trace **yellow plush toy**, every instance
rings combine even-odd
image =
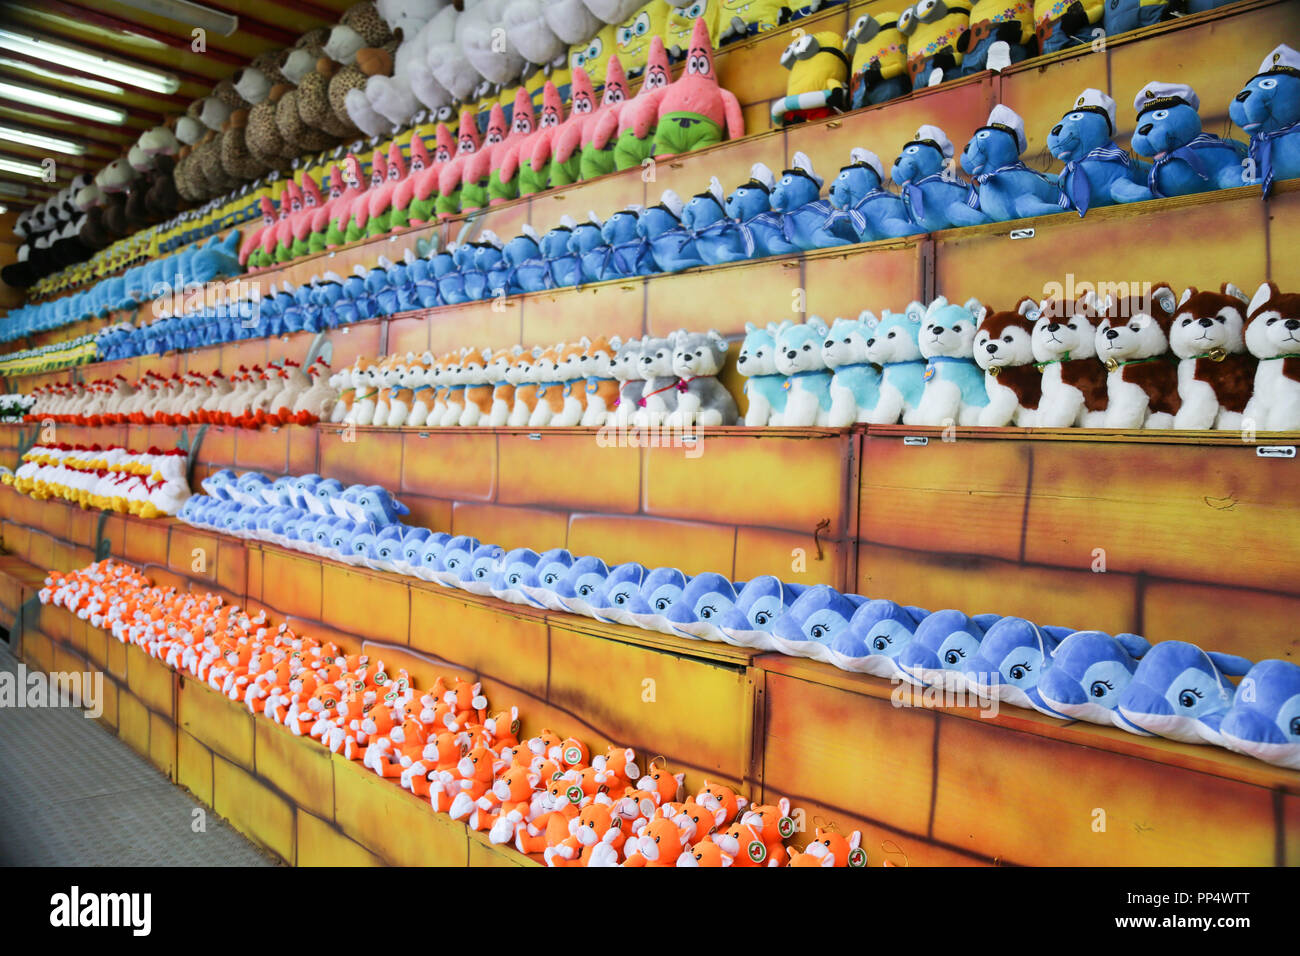
[[[720,0],[720,10],[719,14],[721,22],[720,41],[733,42],[759,33],[768,32],[775,29],[780,25],[783,11],[787,8],[787,0]]]
[[[667,46],[666,32],[673,9],[666,0],[652,0],[615,28],[613,53],[617,54],[627,79],[638,77],[645,71],[652,36],[662,36]],[[604,69],[609,58],[606,54],[600,67],[601,79],[597,80],[588,66],[583,66],[592,77],[593,87],[603,82]]]
[[[616,47],[616,24],[607,24],[596,35],[586,42],[571,46],[567,61],[569,68],[582,67],[587,73],[594,88],[599,89],[604,83],[606,66]],[[568,98],[565,90],[560,90],[562,97]],[[554,81],[557,89],[560,89],[559,81]]]
[[[671,61],[682,59],[690,45],[695,20],[704,18],[714,49],[720,45],[723,22],[722,12],[723,6],[722,0],[667,0],[671,7],[662,37]]]
[[[893,12],[881,12],[874,15],[866,14],[859,16],[845,37],[844,51],[851,58],[850,103],[853,109],[880,103],[906,94],[911,91],[911,81],[907,71],[907,39],[899,28],[899,15]]]
[[[782,54],[781,63],[789,72],[786,97],[773,103],[771,113],[774,126],[783,126],[828,116],[843,109],[847,104],[849,61],[843,50],[840,36],[831,30],[812,34],[806,34],[793,41]]]
[[[958,48],[958,42],[969,26],[971,0],[922,0],[902,12],[898,26],[907,38],[908,71],[915,90],[957,77],[962,61],[962,54]]]

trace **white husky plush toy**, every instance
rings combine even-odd
[[[963,305],[951,304],[941,295],[929,304],[922,320],[919,341],[920,352],[927,362],[923,378],[924,386],[920,402],[910,415],[904,415],[904,423],[911,425],[945,426],[978,424],[981,411],[989,403],[983,376],[973,357],[973,346],[977,324],[988,311],[977,299],[970,299]]]

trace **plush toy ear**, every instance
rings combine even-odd
[[[850,849],[856,849],[860,846],[861,840],[861,835],[860,831],[853,831],[848,841]]]
[[[744,327],[747,334],[755,331],[758,327],[752,322],[746,322]]]
[[[949,303],[945,296],[938,296],[929,304],[925,311],[925,316],[928,317],[934,314],[939,310],[946,307]]]
[[[1172,289],[1168,286],[1160,286],[1153,291],[1153,301],[1157,303],[1166,313],[1173,314],[1177,309],[1178,304]]]
[[[873,330],[878,326],[880,321],[878,317],[869,310],[863,309],[858,316],[858,320],[866,330]]]
[[[1187,287],[1179,298],[1178,301],[1178,306],[1185,304],[1190,297],[1195,294],[1197,290],[1193,287]]]
[[[981,323],[990,314],[990,310],[985,306],[972,299],[967,303],[966,307],[972,314],[977,325]],[[970,303],[974,303],[973,307]]]
[[[920,301],[913,301],[907,305],[903,313],[909,321],[919,324],[924,320],[926,313],[926,307]]]
[[[748,799],[742,796],[737,796],[737,809],[738,813],[746,808],[749,804]]]
[[[817,331],[821,337],[827,337],[829,330],[825,322],[819,316],[810,316],[806,323]]]
[[[1023,316],[1032,321],[1036,321],[1041,313],[1041,308],[1031,296],[1027,296],[1020,301],[1017,307],[1017,311]]]
[[[1221,287],[1221,294],[1232,296],[1245,303],[1247,298],[1244,292],[1230,282],[1225,282]]]

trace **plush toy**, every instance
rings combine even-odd
[[[632,424],[641,427],[663,424],[665,419],[676,409],[679,379],[673,372],[674,345],[676,332],[664,338],[643,338],[640,343],[637,373],[643,381],[642,389],[632,419]]]
[[[1274,180],[1300,177],[1300,53],[1282,43],[1272,51],[1261,64],[1258,72],[1229,105],[1229,116],[1250,138],[1249,157],[1253,175],[1242,179],[1247,182],[1261,181],[1264,199],[1269,197]]]
[[[1032,346],[1036,366],[1042,377],[1040,402],[1035,424],[1039,427],[1103,427],[1108,399],[1106,369],[1096,358],[1094,320],[1096,311],[1094,300],[1090,298],[1074,302],[1043,300],[1035,317]]]
[[[831,662],[830,648],[837,636],[846,630],[859,605],[864,599],[857,596],[847,596],[825,585],[815,585],[803,591],[785,611],[773,623],[771,634],[772,645],[782,653],[816,659],[827,663]]]
[[[833,213],[831,202],[819,198],[823,180],[814,170],[810,159],[803,152],[795,152],[790,168],[783,171],[782,177],[773,187],[771,193],[771,206],[773,211],[781,214],[782,236],[802,251],[846,244],[854,241],[829,228]]]
[[[626,102],[617,112],[607,111],[598,116],[591,138],[592,148],[599,150],[612,150],[613,167],[620,170],[644,164],[654,153],[654,134],[658,117],[658,100],[672,77],[669,62],[661,37],[656,36],[651,38],[646,67],[641,87],[636,96]]]
[[[1108,406],[1105,415],[1105,426],[1112,428],[1171,428],[1180,407],[1177,367],[1169,353],[1169,335],[1177,304],[1173,291],[1166,283],[1153,287],[1148,301],[1139,296],[1117,299],[1110,295],[1102,305],[1095,339],[1098,356],[1107,368]]]
[[[706,23],[702,18],[696,21],[687,55],[685,71],[676,81],[668,85],[657,98],[657,122],[655,130],[654,153],[655,157],[667,157],[716,144],[724,139],[737,139],[744,136],[744,122],[739,103],[735,95],[719,86],[713,60],[713,51]]]
[[[363,91],[372,76],[391,74],[399,42],[375,3],[364,0],[345,11],[338,25],[333,28],[324,48],[325,54],[340,65],[329,75],[327,90],[329,108],[340,125],[347,129],[361,129],[373,137],[382,132],[387,121],[372,109],[368,101],[363,103],[353,96],[352,101],[353,112],[362,107],[358,116],[363,125],[357,123],[349,111],[348,95],[352,90]]]
[[[1113,36],[1143,27],[1154,25],[1164,17],[1170,6],[1168,0],[1114,0],[1105,4],[1101,25],[1106,36]]]
[[[1240,430],[1245,409],[1251,396],[1258,362],[1246,349],[1243,333],[1247,308],[1247,296],[1230,283],[1225,283],[1219,292],[1199,292],[1193,288],[1186,289],[1179,301],[1170,330],[1170,350],[1178,359],[1178,392],[1181,403],[1173,428]]]
[[[1053,214],[1061,210],[1058,201],[1059,191],[1055,179],[1029,168],[1019,157],[1027,147],[1022,118],[1012,110],[1000,104],[992,109],[985,125],[978,129],[963,151],[959,164],[975,184],[978,210],[994,222]],[[955,222],[961,222],[966,213],[965,209],[949,210],[949,217]]]
[[[579,88],[576,71],[574,75],[574,111],[579,117],[576,122],[571,121],[560,134],[550,172],[552,185],[562,185],[577,179],[590,179],[616,170],[613,132],[617,127],[617,118],[631,96],[620,58],[616,55],[609,60],[600,106],[587,110],[579,101]],[[577,169],[572,168],[575,154],[577,158]]]
[[[1227,677],[1244,675],[1250,670],[1251,662],[1238,656],[1206,651],[1190,643],[1179,641],[1163,641],[1155,645],[1142,658],[1128,685],[1118,699],[1115,712],[1117,726],[1134,733],[1160,736],[1188,743],[1220,743],[1219,728],[1230,707],[1234,689]]]
[[[440,167],[438,182],[438,196],[435,206],[439,220],[450,218],[460,210],[461,192],[466,167],[472,162],[472,157],[480,149],[480,137],[477,124],[472,113],[467,110],[461,112],[457,133],[457,149],[455,155]]]
[[[980,414],[990,401],[984,387],[984,377],[973,359],[973,343],[978,323],[989,311],[973,298],[959,307],[940,295],[925,309],[919,340],[921,354],[926,360],[922,398],[910,417],[905,415],[904,422],[908,424],[938,426],[979,424]]]
[[[820,318],[812,316],[804,324],[782,323],[777,332],[775,362],[776,371],[785,377],[786,402],[778,421],[769,423],[789,427],[827,426],[831,409],[830,386],[832,375],[824,360],[821,346],[829,331]]]
[[[737,371],[746,378],[744,391],[749,403],[744,422],[748,426],[764,426],[778,423],[786,404],[787,393],[784,387],[787,377],[777,372],[776,363],[776,346],[779,329],[774,323],[762,328],[749,321],[745,325],[746,333],[737,360]]]
[[[1227,748],[1288,769],[1300,769],[1300,671],[1300,667],[1289,661],[1271,659],[1258,662],[1249,670],[1236,689],[1231,706],[1219,727],[1220,741]]]
[[[1039,681],[1051,669],[1053,654],[1060,642],[1074,632],[1072,628],[1041,626],[1020,618],[1005,616],[988,627],[976,653],[969,657],[960,669],[969,691],[976,693],[980,699],[997,699],[1020,707],[1037,709],[1046,713],[1051,713],[1038,690]]]
[[[1245,411],[1245,418],[1253,422],[1258,429],[1266,431],[1300,431],[1300,295],[1281,293],[1276,285],[1270,282],[1260,286],[1248,306],[1245,339],[1247,349],[1259,362],[1255,377],[1252,396]]]
[[[671,427],[700,425],[704,426],[735,425],[739,416],[735,401],[725,387],[716,379],[725,362],[728,350],[727,342],[718,332],[696,333],[680,331],[675,339],[671,370],[679,379],[676,410],[668,417],[667,424]]]
[[[899,28],[899,16],[891,11],[873,14],[864,13],[855,20],[844,39],[844,54],[851,59],[850,72],[850,108],[856,109],[885,102],[911,92],[912,86],[907,70],[907,39]]]
[[[913,89],[921,89],[959,76],[963,56],[958,44],[968,28],[972,0],[922,0],[903,11],[898,20],[899,28],[907,40],[907,66]]]
[[[613,45],[610,55],[619,59],[627,78],[636,78],[642,74],[648,61],[649,50],[654,37],[660,37],[671,54],[673,45],[668,33],[670,20],[674,15],[674,7],[666,0],[652,0],[633,12],[624,20],[614,26]],[[687,27],[688,33],[693,21],[688,21]],[[678,15],[674,18],[680,23],[682,17]],[[601,82],[593,74],[593,80]]]
[[[808,866],[831,867],[866,867],[868,858],[861,846],[861,832],[855,830],[846,838],[833,830],[817,827],[815,831],[815,839],[807,845],[802,852],[791,854],[788,865],[794,867]]]
[[[1147,184],[1154,196],[1161,198],[1242,185],[1242,161],[1247,153],[1244,144],[1203,132],[1199,115],[1199,99],[1191,87],[1185,85],[1150,82],[1135,96],[1134,107],[1137,114],[1137,128],[1132,139],[1132,147],[1140,156],[1154,157]]]
[[[1041,675],[1036,689],[1049,714],[1108,726],[1119,723],[1114,710],[1137,668],[1137,661],[1151,648],[1147,641],[1134,634],[1111,635],[1098,631],[1077,631],[1064,638],[1053,653],[1050,667]]]
[[[644,210],[637,221],[637,234],[648,243],[655,263],[661,272],[673,272],[703,264],[692,237],[681,223],[682,201],[672,190],[665,190],[661,195],[660,202]]]
[[[772,103],[771,114],[773,126],[786,126],[801,122],[828,117],[846,108],[848,104],[849,63],[840,36],[831,30],[813,34],[805,34],[792,41],[780,57],[780,63],[788,72],[785,97]]]
[[[836,318],[822,346],[823,361],[833,374],[830,385],[830,408],[827,424],[831,427],[845,427],[859,421],[866,421],[867,413],[876,406],[879,397],[880,371],[867,360],[867,343],[868,331],[861,320]]]
[[[850,154],[850,163],[840,168],[827,193],[832,210],[823,227],[826,231],[850,243],[874,240],[909,234],[914,229],[908,221],[906,209],[898,196],[882,187],[885,178],[882,164],[876,154],[862,148],[854,148]]]
[[[576,145],[581,142],[584,123],[596,106],[592,80],[583,68],[575,67],[572,72],[570,115],[564,118],[559,110],[544,111],[539,135],[531,142],[531,152],[521,158],[521,162],[531,173],[530,187],[562,186],[571,184],[579,177],[581,157]]]
[[[1097,29],[1102,17],[1104,0],[1033,0],[1034,27],[1038,42],[1039,52],[1043,54],[1053,53],[1065,48],[1091,42],[1094,38],[1093,29]]]
[[[715,176],[706,190],[693,196],[686,204],[682,212],[682,223],[693,238],[696,249],[703,261],[711,265],[737,261],[748,257],[740,225],[727,215],[725,197],[720,183]]]
[[[1036,424],[1036,416],[1042,395],[1042,374],[1034,362],[1033,334],[1040,307],[1028,296],[1017,304],[1016,310],[1005,312],[986,311],[980,320],[973,344],[973,355],[976,363],[985,373],[984,385],[989,401],[980,412],[978,425],[994,427],[1010,425],[1025,427]]]
[[[788,0],[720,0],[719,17],[721,21],[719,40],[723,43],[736,42],[757,34],[775,30],[786,16],[789,5]]]
[[[798,246],[786,235],[785,220],[782,214],[772,209],[772,193],[776,183],[771,170],[761,162],[751,166],[751,179],[727,196],[725,207],[727,214],[738,223],[743,258],[759,258],[773,255],[790,254],[798,252]]]
[[[969,15],[969,25],[956,44],[962,53],[960,76],[970,75],[986,69],[999,71],[1028,57],[1036,48],[1032,0],[975,0]]]
[[[438,123],[435,130],[435,150],[426,159],[422,145],[414,133],[411,148],[412,170],[404,184],[409,184],[410,198],[406,206],[408,223],[412,225],[422,225],[436,218],[436,209],[442,172],[453,157],[456,146],[456,139],[444,123]],[[400,186],[394,201],[400,204],[404,196],[404,191]],[[421,165],[421,169],[415,169],[417,162]]]
[[[412,73],[426,61],[431,32],[425,29],[445,5],[445,0],[377,0],[376,7],[390,29],[400,39],[388,68],[370,75],[362,88],[349,91],[345,97],[345,108],[352,122],[369,135],[378,135],[410,122],[420,105],[412,85]]]
[[[921,401],[927,364],[921,353],[919,337],[926,308],[915,301],[902,313],[882,312],[879,319],[867,311],[859,318],[868,330],[867,359],[881,368],[882,374],[876,406],[867,413],[867,422],[874,424],[894,424],[912,414]]]
[[[1091,207],[1152,199],[1154,194],[1145,186],[1148,167],[1114,144],[1116,106],[1114,100],[1101,91],[1092,88],[1082,91],[1074,106],[1048,134],[1047,145],[1053,155],[1066,164],[1057,177],[1060,194],[1057,202],[1064,208],[1074,208],[1082,218]]]
[[[971,225],[986,221],[978,209],[978,194],[973,186],[958,179],[949,165],[954,151],[951,142],[940,128],[924,124],[912,140],[907,143],[895,161],[891,175],[893,180],[899,187],[902,202],[914,231],[929,232],[961,225]],[[882,225],[893,233],[903,227],[887,218]]]

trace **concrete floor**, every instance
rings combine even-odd
[[[273,866],[277,861],[191,797],[101,725],[73,707],[0,707],[0,866]],[[0,640],[0,671],[17,672],[18,662],[5,642]],[[195,808],[204,810],[206,832],[194,832]]]

